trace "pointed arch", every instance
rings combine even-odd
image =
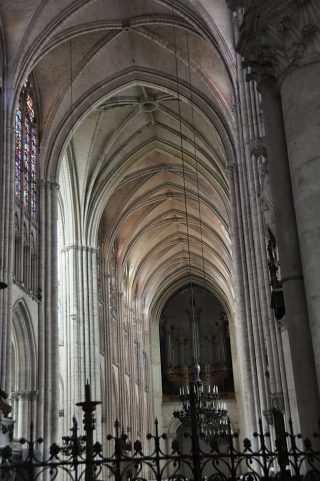
[[[13,414],[16,422],[15,427],[15,433],[16,437],[27,436],[30,423],[36,421],[36,403],[38,394],[37,387],[37,352],[34,331],[30,314],[24,300],[20,298],[13,307],[12,326],[12,376],[11,374],[12,384],[11,388],[13,403]]]
[[[35,337],[30,314],[24,300],[20,298],[13,307],[12,330],[12,335],[15,364],[15,386],[12,386],[13,390],[34,390],[36,387],[37,357]]]

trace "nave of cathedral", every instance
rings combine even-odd
[[[113,430],[116,417],[132,439],[145,438],[156,418],[170,441],[177,433],[181,422],[172,415],[180,407],[179,390],[193,379],[195,365],[199,363],[204,384],[216,386],[227,409],[233,431],[243,438],[254,433],[259,419],[275,435],[275,416],[282,417],[285,427],[291,417],[296,430],[310,436],[320,419],[319,387],[320,383],[320,89],[320,8],[318,0],[29,0],[7,0],[0,3],[1,133],[0,194],[0,388],[8,394],[14,421],[14,438],[27,436],[31,420],[47,445],[69,432],[74,414],[80,420],[85,383],[89,381],[93,400],[101,401],[96,414],[97,438],[102,439]]]

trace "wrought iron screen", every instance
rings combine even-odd
[[[159,435],[157,420],[155,424],[154,433],[148,435],[143,448],[140,440],[130,443],[126,435],[122,433],[116,421],[115,428],[115,436],[109,435],[103,445],[98,442],[94,443],[88,456],[88,437],[79,435],[76,419],[70,436],[64,437],[60,447],[54,443],[50,448],[47,458],[40,454],[41,439],[33,439],[33,430],[31,426],[29,442],[23,439],[19,442],[22,448],[26,446],[24,460],[18,459],[12,446],[5,447],[1,451],[0,475],[2,479],[22,481],[50,480],[85,481],[114,479],[115,481],[174,480],[193,480],[223,481],[232,480],[257,481],[275,478],[287,480],[320,480],[320,451],[313,450],[310,439],[303,441],[299,435],[295,437],[290,423],[290,432],[285,434],[285,442],[277,440],[272,444],[269,433],[264,433],[260,422],[258,432],[254,433],[252,442],[246,438],[240,448],[237,434],[228,434],[224,443],[217,446],[211,445],[204,449],[201,442],[196,457],[192,447],[191,436],[186,433],[186,440],[189,436],[191,449],[186,452],[182,450],[178,440],[174,440],[170,447],[165,435]],[[317,444],[320,436],[315,435]]]

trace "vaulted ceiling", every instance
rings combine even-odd
[[[101,132],[101,138],[95,136],[95,146],[104,152],[110,163],[114,162],[119,166],[112,190],[105,207],[103,217],[107,245],[117,240],[118,252],[118,261],[121,267],[129,272],[130,287],[135,297],[144,297],[150,300],[164,285],[168,286],[189,275],[190,267],[192,275],[207,278],[228,290],[231,283],[230,258],[228,188],[225,172],[225,150],[217,134],[203,117],[188,104],[181,102],[167,93],[137,85],[129,88],[101,105],[90,118],[93,130]],[[106,127],[98,130],[99,122]],[[88,130],[84,121],[83,128]],[[99,176],[98,168],[95,175]]]
[[[43,178],[60,180],[61,188],[61,204],[65,243],[96,243],[99,227],[104,233],[106,251],[115,241],[118,247],[117,258],[122,272],[128,272],[132,295],[143,299],[147,309],[164,291],[168,295],[191,276],[210,285],[225,302],[232,302],[232,280],[230,234],[230,214],[227,167],[233,160],[235,101],[235,59],[233,45],[232,17],[225,0],[57,0],[53,2],[30,0],[26,3],[15,0],[1,2],[0,13],[8,28],[4,33],[7,52],[14,60],[8,67],[18,86],[32,72],[40,104],[39,116],[41,132],[41,174]]]

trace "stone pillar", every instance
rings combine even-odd
[[[43,182],[40,186],[40,253],[39,284],[42,295],[42,301],[39,307],[39,324],[38,328],[39,350],[39,397],[37,409],[37,434],[45,439],[46,446],[57,440],[58,430],[58,375],[59,371],[58,356],[58,283],[57,260],[57,206],[59,185],[53,182]]]
[[[320,93],[319,89],[320,67],[320,58],[319,61],[295,70],[286,76],[281,85],[281,94],[288,150],[293,193],[300,247],[310,324],[318,381],[320,387],[320,119]]]
[[[256,256],[257,261],[260,265],[261,285],[264,288],[259,290],[262,308],[262,327],[266,343],[266,349],[268,358],[266,375],[269,381],[270,393],[271,399],[274,393],[287,392],[286,379],[281,370],[281,365],[280,361],[283,348],[277,330],[277,326],[271,306],[271,300],[270,281],[268,273],[268,265],[269,261],[266,256],[267,248],[270,232],[275,233],[274,218],[274,209],[272,197],[270,189],[270,180],[267,159],[264,145],[260,142],[253,144],[252,155],[252,184],[251,188],[256,194],[252,200],[253,210],[255,212],[256,236],[257,241]],[[290,410],[288,409],[285,414],[290,417]]]
[[[51,183],[50,187],[51,201],[51,252],[47,254],[51,257],[51,280],[50,288],[51,292],[50,313],[49,317],[50,321],[48,328],[48,337],[47,342],[51,344],[51,354],[49,362],[51,367],[52,377],[48,397],[51,397],[51,419],[50,423],[51,427],[51,442],[58,442],[59,401],[59,356],[58,352],[59,346],[58,304],[58,202],[59,184],[55,183]]]
[[[243,410],[243,416],[241,416],[241,429],[247,436],[251,436],[256,427],[257,413],[257,400],[258,396],[251,354],[252,350],[252,340],[249,331],[248,321],[249,315],[248,303],[245,288],[244,290],[245,278],[245,271],[243,249],[243,241],[241,237],[241,206],[238,170],[236,166],[229,166],[228,171],[232,219],[232,226],[231,235],[233,254],[235,260],[234,264],[235,278],[235,293],[237,301],[237,314],[234,321],[237,347],[237,352],[240,367],[239,376],[241,379],[241,407]]]
[[[319,155],[319,115],[320,99],[315,97],[318,87],[316,79],[320,72],[320,64],[316,62],[320,54],[319,32],[320,22],[320,6],[317,0],[299,1],[289,0],[285,1],[267,0],[259,5],[248,9],[244,17],[238,48],[252,70],[250,75],[258,78],[262,99],[272,194],[275,208],[275,220],[286,312],[287,325],[300,425],[303,435],[312,435],[320,415],[318,390],[315,363],[320,367],[320,323],[319,319],[320,305],[320,251],[319,228],[320,203],[319,182],[320,178]],[[275,80],[281,87],[282,102],[275,89]],[[317,345],[314,357],[312,339]],[[304,287],[304,278],[307,286],[307,299]]]
[[[15,438],[19,439],[23,437],[29,439],[30,430],[30,426],[31,422],[34,422],[36,410],[36,405],[38,397],[38,390],[19,390],[12,393],[11,398],[14,404],[15,427],[14,434]]]
[[[319,401],[315,371],[312,345],[305,294],[295,216],[292,196],[292,192],[280,98],[275,89],[273,80],[268,78],[262,80],[259,85],[261,93],[266,131],[266,143],[268,152],[271,187],[275,208],[275,217],[277,240],[279,251],[282,279],[281,279],[284,295],[290,347],[295,382],[297,402],[301,429],[307,433],[312,433],[319,416]]]
[[[63,319],[65,346],[62,351],[64,358],[62,365],[65,390],[65,398],[66,404],[64,408],[66,429],[72,425],[72,417],[75,413],[77,418],[81,418],[80,408],[76,408],[75,404],[84,399],[84,387],[87,380],[89,380],[93,400],[101,401],[100,370],[100,335],[98,313],[97,274],[96,258],[97,252],[95,247],[76,244],[62,248],[62,265],[61,294],[64,318]],[[99,405],[96,414],[96,431],[99,438],[101,430],[101,409]]]
[[[6,392],[10,392],[11,388],[11,318],[12,314],[11,310],[12,298],[12,276],[14,261],[14,211],[13,207],[15,199],[14,185],[15,173],[15,162],[13,161],[15,153],[15,121],[11,119],[12,105],[12,96],[13,92],[11,89],[3,88],[2,103],[2,120],[1,124],[2,152],[0,172],[0,240],[0,282],[4,283],[3,287],[8,284],[8,288],[0,289],[0,372],[1,386]]]

